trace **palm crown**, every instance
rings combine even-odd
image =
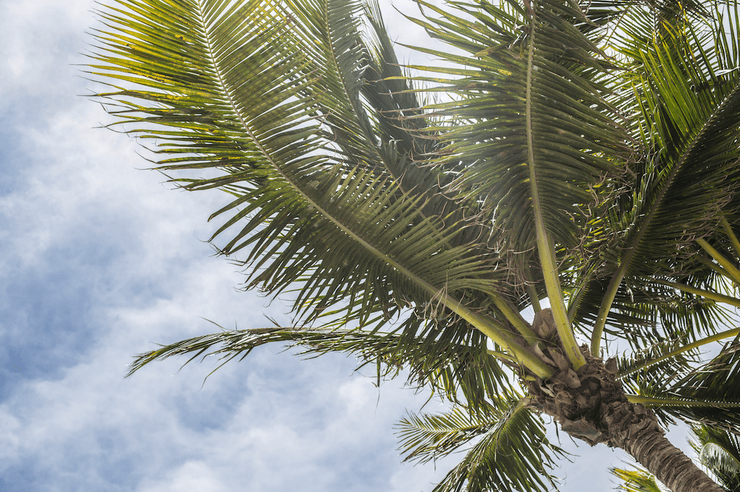
[[[661,426],[676,419],[735,430],[739,424],[738,329],[728,329],[740,279],[740,147],[740,16],[735,2],[613,1],[450,1],[444,9],[420,0],[421,18],[411,20],[452,47],[450,52],[415,47],[446,62],[443,67],[400,66],[376,3],[356,0],[120,0],[102,9],[90,71],[111,89],[97,94],[127,131],[151,142],[158,170],[201,172],[173,179],[187,190],[223,189],[234,198],[212,216],[224,219],[214,236],[223,255],[241,254],[247,285],[274,295],[294,289],[295,326],[221,332],[168,345],[137,357],[131,373],[151,361],[178,354],[219,354],[230,360],[268,342],[297,343],[310,352],[349,351],[387,376],[407,367],[411,383],[431,388],[457,405],[451,413],[442,416],[412,415],[401,424],[402,447],[409,458],[428,460],[481,438],[435,490],[545,490],[551,480],[548,467],[562,450],[546,441],[539,413],[551,414],[575,438],[625,448],[674,490],[712,490],[708,479],[662,437]],[[703,359],[700,348],[719,339],[728,341],[718,356]],[[530,324],[521,313],[529,307],[537,314]],[[520,454],[502,452],[513,444]]]

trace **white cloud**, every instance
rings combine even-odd
[[[50,95],[63,96],[68,88],[62,81],[75,72],[71,64],[80,62],[79,52],[84,49],[83,40],[91,24],[93,1],[88,0],[42,1],[11,1],[2,2],[3,14],[0,18],[0,31],[3,41],[0,45],[0,101],[8,101],[22,96],[45,97]]]
[[[156,481],[156,483],[143,485],[139,490],[142,492],[190,492],[194,491],[203,492],[219,492],[233,490],[226,488],[214,473],[205,463],[198,461],[189,461],[170,473],[166,479]]]
[[[17,417],[9,413],[4,412],[0,408],[0,441],[4,443],[0,450],[0,471],[8,467],[12,463],[17,462],[22,442],[20,431],[21,427],[21,423]]]

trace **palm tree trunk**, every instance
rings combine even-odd
[[[611,432],[610,443],[623,449],[632,456],[673,492],[724,492],[722,488],[712,480],[689,458],[682,451],[671,444],[665,436],[663,430],[657,423],[655,417],[642,406],[624,402],[632,408],[619,409],[634,414],[651,415],[649,419],[639,419],[643,424],[635,424],[634,419],[628,417],[619,419],[620,411],[613,415],[614,419],[609,426]]]

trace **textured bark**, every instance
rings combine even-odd
[[[619,447],[625,450],[654,475],[673,492],[724,492],[722,488],[713,481],[686,456],[677,448],[671,444],[665,436],[662,429],[650,426],[645,429],[634,433],[628,429],[624,429],[623,435],[614,439],[623,443]],[[614,429],[615,433],[619,429]]]
[[[602,443],[625,450],[674,492],[723,492],[723,490],[665,437],[664,432],[653,412],[641,405],[629,403],[620,382],[615,379],[617,365],[612,361],[604,361],[589,356],[587,347],[582,347],[588,363],[577,371],[563,368],[556,376],[547,380],[536,379],[529,386],[530,405],[555,418],[565,432],[592,445]],[[561,348],[552,344],[544,350],[553,359],[558,359]]]

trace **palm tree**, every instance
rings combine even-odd
[[[155,360],[181,354],[242,357],[261,344],[277,342],[299,345],[312,355],[342,350],[392,376],[407,368],[410,383],[429,388],[456,405],[450,415],[411,415],[402,427],[402,445],[410,459],[430,459],[468,445],[469,453],[435,490],[546,490],[552,479],[548,468],[562,451],[544,439],[542,413],[553,417],[567,434],[590,443],[623,448],[675,492],[722,490],[665,438],[663,428],[675,419],[737,431],[740,419],[739,351],[731,310],[740,305],[740,193],[740,9],[735,1],[679,1],[450,0],[444,8],[416,0],[422,14],[412,20],[451,49],[414,48],[446,62],[438,67],[400,66],[374,0],[114,0],[102,8],[89,72],[109,88],[96,95],[127,132],[150,142],[157,170],[177,174],[172,180],[188,191],[222,189],[233,199],[212,215],[224,221],[213,236],[219,251],[245,266],[248,287],[274,295],[293,289],[295,326],[225,331],[168,345],[136,357],[130,373]],[[727,341],[717,357],[701,355],[706,343]],[[529,308],[536,314],[530,324],[522,313]]]

